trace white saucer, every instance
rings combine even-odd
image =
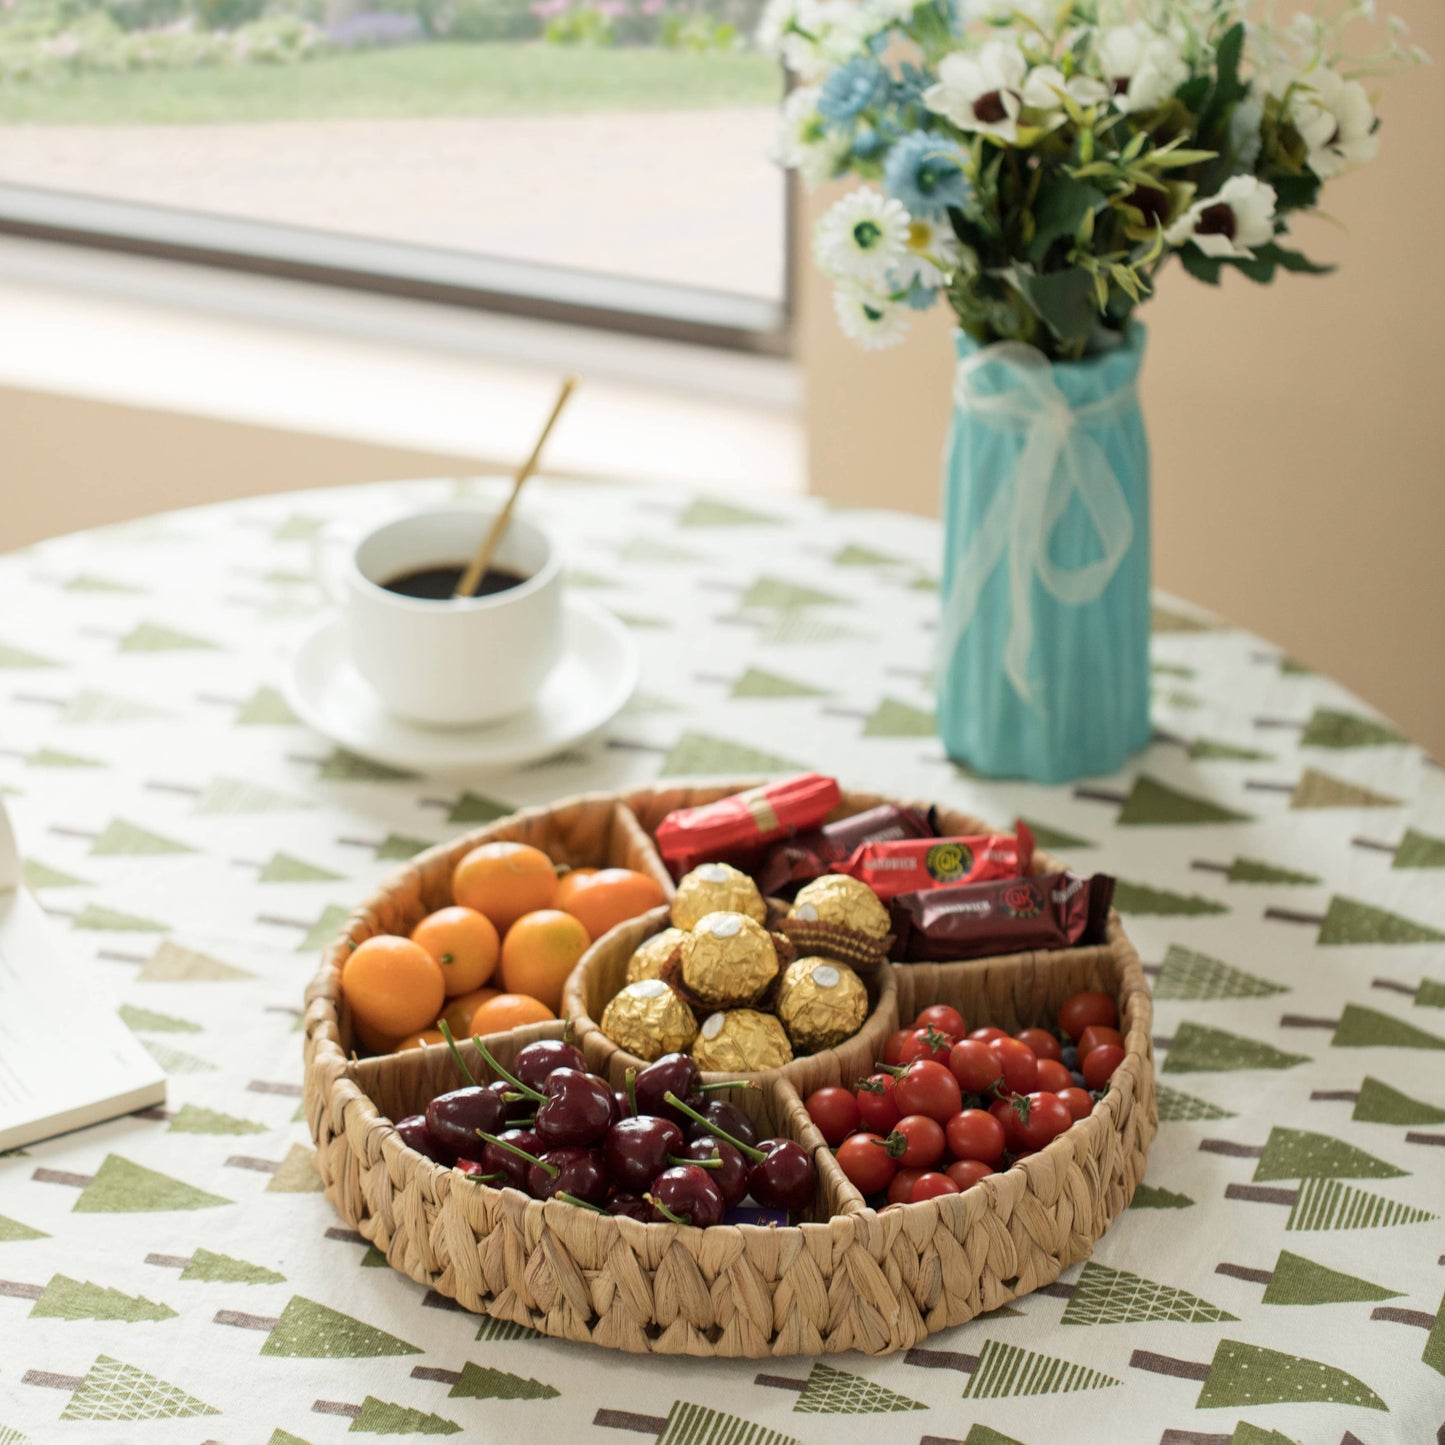
[[[582,597],[564,599],[564,650],[531,709],[493,723],[461,728],[428,727],[390,714],[347,657],[342,619],[334,613],[317,625],[297,648],[284,683],[285,698],[293,711],[314,730],[365,758],[394,767],[423,772],[502,770],[550,755],[591,736],[613,718],[631,697],[639,678],[637,647],[623,624],[603,608]]]

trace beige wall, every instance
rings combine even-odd
[[[1381,106],[1385,122],[1381,159],[1326,192],[1339,227],[1315,219],[1302,225],[1297,238],[1312,257],[1340,265],[1329,278],[1289,277],[1266,289],[1231,275],[1219,290],[1202,286],[1171,266],[1145,316],[1151,336],[1143,389],[1153,452],[1156,576],[1160,585],[1260,632],[1302,660],[1341,679],[1445,758],[1445,267],[1441,260],[1445,221],[1438,125],[1439,71],[1424,67],[1395,80]],[[907,345],[883,354],[862,354],[840,338],[823,287],[806,258],[800,266],[811,478],[814,490],[846,501],[936,512],[940,451],[947,423],[950,364],[946,316],[932,314]],[[1395,0],[1419,42],[1445,63],[1445,8],[1436,0]]]

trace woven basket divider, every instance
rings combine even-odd
[[[1106,948],[879,970],[897,990],[895,1011],[909,1017],[926,1002],[949,1002],[1006,1027],[1046,1019],[1076,987],[1102,986],[1120,996],[1128,1055],[1095,1113],[1037,1155],[959,1195],[877,1214],[851,1189],[805,1113],[799,1091],[860,1074],[870,1064],[831,1052],[797,1061],[762,1087],[734,1097],[765,1128],[795,1137],[813,1152],[821,1173],[816,1221],[778,1230],[741,1226],[700,1231],[615,1218],[472,1183],[407,1148],[390,1123],[461,1080],[448,1053],[440,1047],[362,1061],[346,1058],[350,1031],[340,999],[340,967],[356,942],[380,932],[407,932],[425,913],[450,902],[450,871],[467,849],[493,837],[532,842],[568,866],[629,865],[663,878],[646,834],[669,810],[733,793],[737,783],[629,795],[625,807],[599,795],[506,819],[416,858],[349,919],[307,993],[306,1109],[327,1194],[344,1219],[386,1252],[392,1265],[467,1307],[559,1336],[639,1352],[737,1356],[902,1349],[1054,1279],[1063,1268],[1085,1257],[1140,1180],[1156,1121],[1149,1051],[1149,1000],[1136,955],[1114,919]],[[558,1036],[562,1025],[549,1023],[487,1041],[504,1065],[533,1037]],[[939,820],[950,831],[977,832],[984,826],[966,815],[945,812]],[[854,793],[838,815],[887,800]],[[466,1044],[478,1079],[490,1073]]]

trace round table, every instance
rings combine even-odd
[[[970,1445],[1085,1439],[1177,1445],[1298,1440],[1429,1441],[1445,1413],[1445,888],[1445,776],[1349,694],[1250,635],[1167,599],[1158,605],[1154,646],[1156,743],[1119,775],[1071,788],[981,781],[949,763],[932,729],[929,665],[936,603],[938,528],[920,519],[794,501],[561,484],[536,486],[526,507],[566,545],[571,581],[624,618],[642,651],[641,690],[600,738],[541,763],[481,780],[429,779],[370,764],[300,727],[279,692],[289,651],[327,603],[312,573],[317,535],[460,494],[492,498],[494,483],[433,481],[249,500],[62,538],[0,560],[0,777],[38,895],[75,947],[96,957],[133,1028],[169,1074],[168,1106],[30,1147],[0,1163],[0,1440],[323,1442],[365,1432],[612,1442],[965,1441]],[[744,775],[808,768],[893,795],[937,797],[1005,824],[1022,815],[1052,852],[1119,877],[1117,901],[1155,984],[1161,1126],[1144,1187],[1086,1264],[1033,1295],[898,1356],[738,1361],[638,1358],[550,1340],[467,1314],[386,1267],[320,1195],[300,1104],[302,994],[324,939],[399,858],[517,806],[674,775]],[[85,1051],[56,1018],[55,1045]]]

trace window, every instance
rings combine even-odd
[[[0,230],[191,259],[760,350],[781,350],[787,311],[785,182],[767,157],[782,81],[776,65],[747,45],[760,0],[0,0]]]

